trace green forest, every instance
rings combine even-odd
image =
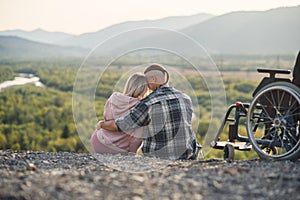
[[[43,88],[28,84],[23,86],[14,86],[0,91],[0,149],[28,150],[45,151],[61,151],[84,152],[88,151],[81,141],[75,127],[72,110],[72,95],[73,87],[77,72],[79,68],[79,60],[73,59],[43,59],[38,60],[22,60],[14,61],[10,60],[0,62],[0,82],[13,79],[19,73],[30,73],[39,77],[41,82],[47,87]],[[197,135],[198,142],[201,143],[201,139],[205,135],[209,122],[201,116],[210,116],[210,95],[205,84],[200,75],[188,74],[184,76],[194,90],[198,102],[201,115],[200,118],[195,120],[193,124]],[[223,79],[226,91],[226,96],[227,104],[229,105],[237,101],[250,102],[252,97],[252,93],[258,84],[258,80],[249,80],[238,78],[228,78]],[[106,100],[113,91],[117,82],[126,70],[126,66],[119,65],[115,70],[108,70],[102,77],[95,95],[97,116],[101,120],[104,105]],[[235,159],[244,159],[257,156],[254,151],[243,153],[238,153]],[[208,157],[214,157],[221,158],[223,152],[218,150],[213,150]],[[172,79],[170,85],[175,86],[180,84],[180,80]],[[215,125],[217,131],[220,122],[216,120]]]

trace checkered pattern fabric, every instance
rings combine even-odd
[[[150,156],[171,159],[176,159],[180,158],[187,159],[193,155],[193,148],[192,144],[195,139],[195,134],[192,129],[191,124],[193,110],[191,100],[187,95],[171,87],[162,87],[164,88],[159,88],[153,92],[147,97],[139,102],[136,106],[132,108],[128,114],[115,120],[116,123],[120,131],[129,133],[134,129],[144,126],[144,138],[143,153]]]

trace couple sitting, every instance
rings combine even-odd
[[[125,86],[123,93],[114,92],[105,104],[104,115],[104,120],[98,122],[97,129],[93,134],[91,138],[91,143],[96,153],[123,154],[136,154],[140,146],[144,155],[149,156],[153,156],[168,159],[191,159],[195,158],[197,150],[195,135],[191,127],[192,121],[192,103],[190,97],[180,91],[168,86],[169,74],[163,66],[154,63],[145,69],[144,74],[133,74],[128,80]],[[148,89],[152,92],[147,96]]]

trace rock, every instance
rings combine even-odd
[[[26,168],[27,166],[27,170],[36,171],[37,170],[37,166],[32,163],[27,163]]]

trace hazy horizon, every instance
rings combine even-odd
[[[0,31],[20,29],[20,30],[31,31],[38,29],[42,29],[51,32],[62,32],[75,35],[79,35],[85,33],[98,31],[112,25],[128,21],[151,20],[174,16],[187,16],[205,13],[215,15],[220,15],[236,11],[261,11],[268,10],[280,7],[290,7],[300,5],[300,0],[276,0],[278,1],[268,0],[263,1],[255,0],[249,1],[229,0],[225,3],[218,0],[212,0],[208,2],[203,0],[189,0],[185,1],[175,0],[166,0],[162,1],[156,0],[149,1],[143,0],[126,0],[122,1],[112,0],[108,2],[101,0],[80,0],[75,2],[70,0],[58,1],[60,0],[46,0],[42,1],[36,0],[29,0],[25,1],[19,0],[0,0]]]

